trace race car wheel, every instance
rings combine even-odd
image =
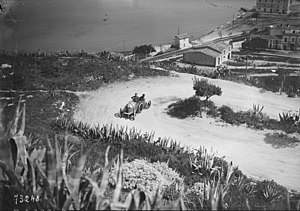
[[[151,105],[151,101],[149,101],[147,105],[147,107],[148,109]]]

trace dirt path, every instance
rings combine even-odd
[[[190,118],[183,120],[172,118],[165,113],[167,106],[179,98],[188,98],[194,94],[192,87],[192,79],[193,75],[187,74],[178,74],[178,77],[168,77],[146,78],[109,85],[82,97],[75,113],[74,118],[90,124],[110,124],[125,125],[139,129],[144,132],[148,132],[155,131],[156,137],[170,137],[182,143],[190,146],[196,148],[203,144],[209,150],[212,146],[214,151],[217,151],[219,156],[225,156],[226,161],[233,161],[243,172],[252,177],[272,179],[290,189],[294,189],[300,191],[300,143],[288,140],[279,146],[276,138],[272,138],[276,132],[267,130],[261,131],[257,131],[249,129],[243,126],[238,127],[219,122],[213,119],[207,118]],[[252,108],[253,103],[265,106],[264,111],[273,118],[278,118],[278,113],[290,111],[298,111],[300,103],[300,98],[289,98],[270,92],[260,93],[257,88],[222,80],[212,79],[211,81],[221,87],[223,91],[222,97],[211,97],[217,106],[228,105],[236,110],[247,110]],[[152,106],[148,109],[137,115],[136,120],[132,121],[114,117],[114,113],[118,112],[120,108],[124,106],[135,92],[139,94],[145,93],[147,100],[152,100]],[[296,138],[300,139],[299,133]]]

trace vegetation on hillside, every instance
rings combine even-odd
[[[95,54],[87,53],[83,51],[79,52],[58,52],[54,53],[40,52],[6,51],[0,51],[1,60],[1,64],[7,64],[12,66],[5,68],[0,68],[0,100],[7,103],[4,113],[6,114],[2,121],[6,124],[13,111],[13,105],[17,103],[19,95],[24,95],[23,101],[26,100],[28,114],[27,119],[27,136],[31,133],[38,137],[42,137],[46,135],[55,135],[51,128],[52,123],[58,118],[70,118],[73,114],[74,109],[79,100],[77,92],[94,90],[108,83],[125,80],[126,81],[137,77],[160,76],[168,76],[169,72],[159,70],[151,69],[149,65],[139,64],[132,61],[126,61],[108,52],[102,52]]]
[[[248,40],[242,43],[242,48],[245,49],[264,49],[268,48],[268,41],[266,39],[262,39],[258,37],[256,37],[250,40]]]
[[[298,113],[285,113],[279,114],[279,120],[272,119],[262,112],[265,106],[261,106],[253,104],[253,107],[247,111],[240,111],[234,112],[229,106],[225,105],[218,108],[209,98],[214,95],[221,95],[222,93],[221,88],[209,83],[204,79],[197,79],[195,76],[193,79],[193,87],[195,91],[195,96],[188,98],[183,100],[181,99],[176,102],[169,105],[167,112],[170,116],[176,117],[182,119],[189,117],[196,117],[194,116],[202,117],[202,112],[204,112],[209,116],[216,118],[219,118],[225,122],[233,125],[237,125],[246,124],[248,127],[261,130],[266,129],[276,130],[280,130],[289,133],[300,133],[300,109]],[[200,100],[197,96],[205,97],[205,100]]]
[[[141,58],[144,58],[152,52],[156,51],[155,50],[152,45],[142,45],[140,46],[136,46],[133,50],[132,52],[137,55]]]
[[[214,71],[210,71],[200,70],[195,67],[188,67],[182,68],[168,64],[162,64],[161,66],[166,69],[170,70],[174,70],[180,72],[193,74],[202,76],[213,79],[220,78],[222,79],[257,87],[266,90],[274,92],[283,92],[292,97],[300,96],[300,76],[294,76],[288,75],[295,71],[287,68],[279,67],[275,70],[278,71],[278,76],[249,76],[249,74],[270,73],[270,70],[266,69],[260,69],[259,67],[253,68],[248,67],[247,71],[243,68],[236,68],[230,70],[226,68],[221,68]],[[246,63],[245,60],[243,60],[240,65],[245,67]],[[257,59],[261,59],[263,57],[252,57],[253,60]],[[232,65],[232,62],[228,62],[227,61],[228,65]],[[274,58],[274,62],[278,60],[278,58]],[[284,72],[284,74],[280,73]],[[248,63],[249,66],[249,60]],[[236,64],[236,62],[233,63]]]
[[[13,65],[12,67],[1,70],[0,75],[0,89],[11,90],[59,90],[82,91],[87,91],[94,90],[102,86],[106,83],[129,80],[135,77],[146,76],[155,76],[159,75],[166,76],[170,74],[168,72],[159,70],[151,69],[149,65],[142,64],[138,64],[132,61],[125,61],[118,58],[112,59],[106,54],[89,54],[85,53],[79,54],[73,54],[69,53],[65,55],[49,54],[33,54],[33,55],[20,52],[12,52],[10,53],[2,52],[1,57],[1,63]]]
[[[148,210],[167,209],[183,210],[187,209],[244,209],[249,208],[284,209],[288,206],[292,209],[299,208],[297,195],[290,196],[286,189],[271,181],[258,182],[247,178],[235,167],[201,147],[195,151],[183,147],[171,140],[161,139],[157,141],[153,140],[154,134],[143,134],[133,129],[109,127],[95,128],[79,123],[58,120],[56,126],[61,130],[75,135],[55,136],[54,140],[46,139],[46,147],[38,146],[38,141],[24,136],[25,124],[25,104],[22,108],[20,99],[11,122],[1,132],[1,157],[0,168],[2,172],[1,176],[0,191],[2,195],[1,207],[5,209],[9,208],[18,209],[78,209],[82,210],[93,209],[125,210],[132,209],[138,210],[143,208]],[[150,183],[137,182],[145,179],[143,175],[147,175],[153,178],[153,184],[159,184],[158,178],[169,181],[164,189],[153,189],[152,193],[147,191]],[[30,196],[34,199],[28,203],[20,198]],[[133,168],[140,169],[140,162],[144,163],[142,167],[143,171],[128,171]],[[127,164],[134,166],[126,169]],[[142,159],[136,165],[137,159]],[[4,194],[8,189],[10,194]],[[157,169],[150,172],[150,168]],[[141,178],[135,181],[136,176]],[[127,191],[126,185],[131,188]],[[124,165],[123,158],[127,160]],[[143,161],[144,157],[149,161]],[[130,180],[123,180],[130,177]],[[82,137],[82,141],[78,141]]]

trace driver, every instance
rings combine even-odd
[[[139,101],[139,97],[136,92],[135,95],[131,97],[132,101],[134,102],[138,102]]]

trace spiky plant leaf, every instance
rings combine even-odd
[[[82,176],[83,168],[85,164],[87,155],[82,155],[84,156],[81,156],[75,166],[73,167],[69,176],[67,176],[68,180],[67,179],[68,185],[68,187],[72,197],[75,209],[79,210],[79,199],[78,195],[80,182],[81,176]]]
[[[32,192],[36,195],[37,191],[36,190],[37,187],[36,180],[35,168],[34,164],[31,159],[28,159],[28,172],[29,176],[31,179],[31,184],[30,184],[32,188]],[[27,177],[26,179],[28,180]],[[25,176],[27,176],[26,174]]]
[[[19,186],[21,186],[21,182],[20,184],[18,177],[15,174],[11,167],[7,165],[2,161],[0,161],[0,168],[2,169],[2,173],[4,176],[4,174],[8,176],[9,180],[13,183],[12,184]]]
[[[113,202],[118,202],[119,200],[120,195],[122,186],[122,178],[123,166],[122,168],[123,164],[123,151],[122,149],[119,157],[117,161],[118,165],[117,176],[117,183],[116,187],[114,191],[113,200]]]
[[[38,162],[42,162],[45,156],[46,152],[46,148],[44,147],[39,149],[36,148],[35,147],[31,153],[30,152],[29,159],[32,161],[37,160]]]
[[[67,178],[66,172],[67,170],[68,155],[69,151],[68,144],[68,138],[66,135],[64,138],[64,152],[62,158],[62,167],[61,165],[62,171],[62,176],[65,182],[66,187],[69,189],[68,184],[66,181],[68,181]]]
[[[51,145],[49,137],[47,137],[47,142],[46,159],[46,172],[47,180],[49,184],[50,192],[51,196],[48,197],[52,197],[53,191],[54,193],[54,188],[56,184],[56,160],[55,153]]]
[[[19,122],[20,112],[21,96],[20,96],[17,106],[15,110],[14,116],[10,123],[9,124],[9,136],[12,137],[16,135],[17,134],[18,120]]]
[[[62,164],[62,160],[61,151],[58,145],[58,142],[56,134],[55,137],[55,148],[56,164],[56,185],[57,187],[61,187],[63,179],[62,170],[63,172]],[[59,190],[56,194],[56,201],[57,201],[59,205],[60,203]]]

